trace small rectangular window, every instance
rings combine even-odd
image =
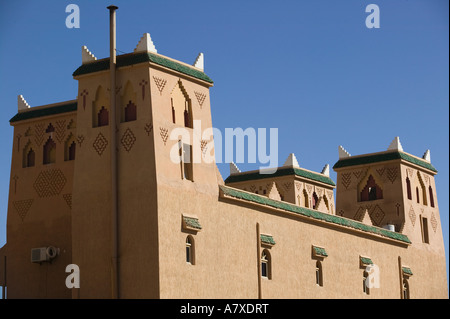
[[[427,243],[428,245],[429,241],[428,226],[427,218],[423,217],[422,217],[421,221],[422,231],[422,235],[423,243]]]

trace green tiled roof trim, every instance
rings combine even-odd
[[[65,104],[52,107],[45,108],[33,110],[32,108],[28,111],[20,112],[10,119],[10,123],[16,122],[24,120],[46,116],[58,114],[75,111],[77,110],[77,102],[72,102],[74,103]]]
[[[373,265],[373,261],[370,258],[366,257],[360,257],[361,263],[365,265]]]
[[[402,269],[403,273],[412,276],[410,275],[414,275],[413,274],[410,268],[406,267],[402,267]]]
[[[119,67],[131,65],[140,63],[145,62],[151,62],[168,68],[179,72],[205,81],[210,83],[214,83],[205,73],[169,59],[147,52],[143,52],[145,53],[129,54],[120,55],[116,57],[116,66]],[[76,76],[110,69],[109,68],[109,57],[98,61],[84,64],[79,67],[74,71],[73,76]]]
[[[220,188],[224,194],[224,195],[268,206],[274,208],[280,209],[317,220],[323,221],[335,224],[378,235],[406,243],[411,244],[411,242],[406,235],[381,228],[364,224],[350,219],[317,211],[285,202],[273,200],[267,197],[238,190],[238,189],[220,185]]]
[[[190,227],[198,229],[202,229],[202,228],[198,220],[199,219],[184,216],[183,218],[187,226]]]
[[[345,167],[358,165],[367,164],[398,159],[402,159],[409,162],[430,170],[437,173],[436,168],[428,162],[409,155],[405,153],[396,151],[398,152],[391,152],[380,154],[375,154],[371,155],[354,157],[354,158],[351,157],[339,160],[333,167],[333,169]]]
[[[290,175],[294,175],[306,178],[317,181],[334,186],[336,186],[332,179],[326,176],[319,174],[311,172],[298,168],[278,168],[276,172],[272,174],[260,174],[259,172],[245,173],[238,174],[234,175],[230,175],[225,181],[225,183],[231,183],[244,181],[255,180],[270,178]]]
[[[263,243],[269,244],[271,245],[275,245],[275,242],[272,236],[267,235],[263,234],[260,235],[261,241]]]
[[[315,252],[316,255],[319,256],[327,257],[328,255],[325,249],[321,247],[313,246],[313,248]]]

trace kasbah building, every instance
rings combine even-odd
[[[111,27],[111,58],[97,59],[86,47],[82,47],[82,64],[72,75],[78,82],[77,100],[31,108],[22,96],[18,96],[18,113],[9,120],[14,129],[7,223],[7,242],[0,250],[0,285],[7,298],[391,298],[448,298],[444,245],[434,177],[437,171],[430,161],[429,150],[421,158],[405,152],[397,136],[385,151],[353,156],[340,147],[338,159],[333,168],[337,173],[336,184],[329,176],[329,165],[320,173],[300,167],[293,153],[274,174],[261,174],[257,171],[241,172],[234,164],[230,165],[230,176],[223,180],[215,163],[189,161],[193,146],[200,147],[202,156],[215,150],[213,142],[204,140],[193,132],[193,120],[200,120],[203,128],[212,128],[210,89],[214,82],[204,73],[202,53],[192,66],[159,54],[148,34],[144,34],[132,53],[115,56],[115,9],[110,7]],[[180,143],[180,163],[172,162],[170,152],[175,142],[168,138],[174,128],[185,128],[193,145]],[[115,117],[118,125],[111,125]]]

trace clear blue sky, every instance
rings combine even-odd
[[[437,194],[448,259],[449,201],[449,2],[445,0],[388,0],[302,1],[294,0],[272,1],[261,0],[193,1],[178,0],[168,1],[102,1],[51,1],[2,1],[0,5],[0,93],[3,102],[0,111],[0,142],[4,151],[0,158],[0,247],[6,242],[6,217],[10,177],[10,167],[13,131],[8,122],[17,111],[17,95],[22,94],[31,106],[35,106],[74,99],[77,95],[77,83],[70,74],[81,64],[81,46],[86,45],[97,58],[109,56],[109,17],[106,5],[117,4],[117,47],[120,52],[132,52],[143,33],[149,32],[159,53],[192,64],[200,51],[205,53],[205,71],[215,82],[210,91],[213,125],[223,131],[227,127],[279,128],[279,161],[281,165],[290,152],[295,152],[301,167],[320,172],[325,163],[332,165],[338,160],[338,146],[342,145],[353,155],[385,150],[395,136],[399,136],[405,152],[420,156],[430,148],[432,164],[440,171],[436,177]],[[372,2],[380,7],[380,29],[367,29],[365,7]],[[76,3],[80,9],[80,29],[66,29],[66,5]],[[229,175],[228,164],[219,164],[224,179]],[[241,170],[257,169],[258,164],[239,164]],[[336,174],[331,171],[331,177],[336,181]]]

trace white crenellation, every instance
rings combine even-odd
[[[157,53],[156,47],[155,46],[151,38],[149,33],[144,33],[134,50],[135,54],[137,52],[148,52]]]
[[[27,102],[22,95],[18,95],[18,111],[26,110],[30,108],[30,106]]]
[[[97,58],[88,50],[87,46],[82,46],[82,64],[93,62],[97,60]]]

